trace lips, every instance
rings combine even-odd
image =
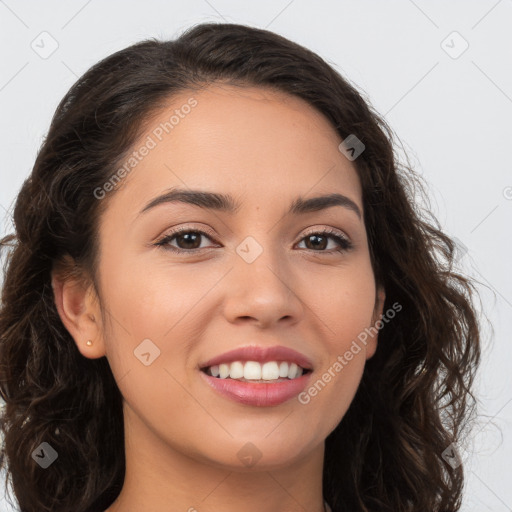
[[[268,407],[281,405],[285,402],[294,398],[302,392],[307,386],[312,374],[311,372],[294,379],[266,383],[248,382],[242,382],[238,380],[226,379],[221,379],[209,376],[203,372],[198,372],[203,380],[221,396],[235,402],[249,406]]]
[[[200,374],[207,384],[223,397],[242,404],[262,407],[277,406],[293,398],[302,392],[311,378],[313,367],[311,361],[304,355],[294,350],[283,346],[267,347],[250,346],[233,350],[222,354],[200,364]],[[261,380],[255,381],[226,378],[218,378],[211,375],[211,367],[225,366],[237,361],[242,362],[255,362],[263,364],[271,362],[282,361],[293,363],[299,367],[295,378],[281,378],[265,382]],[[301,374],[303,368],[305,373]]]

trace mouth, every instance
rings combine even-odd
[[[292,399],[302,392],[310,380],[313,369],[311,361],[303,354],[287,347],[281,346],[268,347],[254,346],[245,346],[220,355],[199,365],[200,374],[206,384],[224,398],[237,403],[251,406],[266,407],[278,406]]]
[[[200,368],[202,372],[211,377],[218,379],[236,380],[240,382],[248,382],[256,384],[264,384],[269,383],[284,382],[297,379],[304,375],[311,373],[311,369],[303,367],[292,361],[277,360],[264,362],[236,360],[235,361],[217,364]]]

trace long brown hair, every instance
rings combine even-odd
[[[199,24],[172,41],[146,40],[113,54],[92,67],[74,85],[59,104],[32,171],[18,194],[14,210],[15,232],[2,240],[0,248],[9,249],[5,262],[0,319],[0,391],[5,403],[0,419],[4,439],[0,458],[22,512],[94,512],[106,509],[121,491],[125,469],[122,399],[106,358],[90,360],[81,355],[57,313],[50,278],[52,267],[71,260],[68,270],[85,276],[97,285],[98,221],[111,196],[99,201],[92,191],[104,185],[143,132],[145,122],[175,94],[217,82],[272,88],[302,98],[325,116],[343,140],[352,133],[365,144],[365,151],[354,161],[362,186],[365,224],[376,282],[385,288],[387,305],[397,302],[403,307],[398,317],[381,328],[377,352],[366,365],[360,386],[343,420],[327,438],[323,480],[324,496],[334,511],[388,512],[423,511],[453,512],[460,509],[464,473],[462,464],[453,464],[442,453],[456,441],[475,410],[472,385],[480,359],[480,329],[473,300],[476,289],[471,280],[454,269],[456,245],[429,212],[419,209],[414,195],[423,188],[419,175],[397,158],[395,137],[386,123],[352,85],[315,53],[272,32],[236,24]],[[45,470],[35,463],[31,453],[45,441],[58,452],[58,461]]]

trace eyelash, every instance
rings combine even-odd
[[[182,253],[193,254],[203,249],[202,248],[190,249],[181,249],[169,245],[170,241],[180,235],[184,234],[195,233],[213,239],[211,234],[201,230],[184,227],[185,228],[180,228],[166,235],[157,242],[154,245],[175,253],[184,254]],[[328,238],[333,238],[340,244],[340,248],[328,251],[323,250],[317,251],[309,249],[311,252],[324,253],[328,254],[348,252],[354,248],[353,244],[347,238],[340,236],[338,232],[328,228],[321,231],[315,231],[308,233],[301,238],[300,242],[309,236],[316,235],[329,235]]]

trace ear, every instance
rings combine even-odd
[[[82,276],[78,275],[76,271],[72,272],[53,269],[51,275],[51,281],[56,307],[62,322],[75,341],[78,349],[85,358],[96,359],[105,355],[105,348],[99,301],[93,283],[86,284]],[[88,340],[92,340],[92,345],[87,345]]]
[[[369,359],[375,354],[377,348],[378,334],[378,327],[375,326],[376,322],[382,317],[385,299],[386,296],[384,288],[382,286],[378,286],[376,294],[376,297],[374,309],[372,316],[372,321],[371,325],[369,329],[371,333],[368,339],[366,347],[366,358]]]

